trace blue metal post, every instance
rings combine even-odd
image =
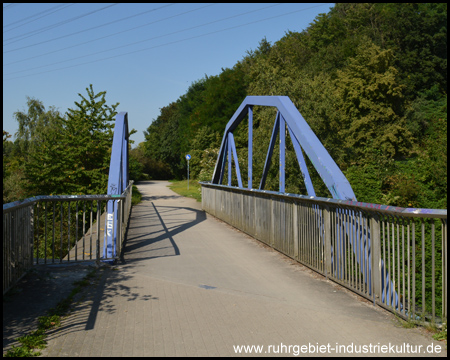
[[[121,112],[116,117],[113,140],[109,173],[107,195],[118,196],[126,189],[128,183],[128,121],[126,112]],[[107,210],[105,222],[105,230],[103,254],[103,258],[111,259],[117,256],[116,248],[117,232],[118,215],[117,208],[117,202],[110,200],[107,204]]]
[[[277,114],[277,115],[279,119],[280,131],[279,129],[280,135],[279,134],[280,140],[280,147],[279,176],[279,192],[284,193],[285,191],[285,121],[283,117],[282,117],[280,113]]]
[[[249,105],[248,112],[248,189],[252,189],[252,168],[253,146],[253,107]]]
[[[270,141],[268,151],[266,157],[265,163],[261,180],[259,190],[263,190],[264,189],[267,176],[271,161],[276,139],[278,135],[279,129],[279,113],[277,113],[277,114]]]
[[[232,146],[231,142],[232,143],[231,139],[232,139],[232,132],[228,133],[228,186],[231,186],[232,172],[232,157],[231,152],[232,152],[231,148]]]

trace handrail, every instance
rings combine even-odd
[[[265,190],[248,189],[225,185],[213,184],[209,182],[199,182],[202,186],[213,187],[218,187],[244,193],[258,193],[262,195],[266,194],[272,196],[283,198],[296,198],[326,205],[327,204],[331,204],[343,206],[350,206],[350,207],[362,210],[372,210],[386,214],[399,215],[407,217],[426,217],[443,219],[447,218],[447,209],[410,208],[397,207],[397,206],[384,205],[373,203],[368,203],[356,201],[335,199],[329,198],[311,196]]]
[[[41,195],[26,199],[5,204],[3,204],[3,212],[6,213],[19,208],[31,205],[43,200],[52,201],[59,201],[64,200],[68,201],[89,200],[110,200],[125,199],[126,195],[120,195]]]
[[[118,220],[113,234],[116,239],[116,245],[117,251],[106,258],[115,259],[120,255],[131,208],[132,180],[121,195],[63,195],[39,196],[3,205],[3,294],[29,270],[34,265],[60,262],[58,263],[89,260],[99,261],[107,257],[100,257],[101,238],[106,238],[106,215],[104,211],[107,203],[112,202],[113,214]]]
[[[447,309],[447,210],[407,208],[268,191],[250,189],[200,182],[202,186],[202,209],[327,277],[406,319],[421,322],[441,323],[446,321]]]

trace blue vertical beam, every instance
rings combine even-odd
[[[128,136],[127,136],[123,138],[122,159],[122,186],[121,193],[123,193],[127,187],[128,185],[129,180],[128,165],[128,145],[129,143]],[[125,134],[128,134],[128,129],[123,129],[125,130]],[[125,127],[127,127],[127,123],[125,123]]]
[[[110,163],[108,182],[107,194],[113,196],[119,196],[125,189],[128,184],[128,121],[126,112],[121,112],[116,117]],[[103,253],[103,258],[112,258],[117,256],[116,248],[118,215],[115,202],[111,199],[107,204],[105,224],[105,231]]]
[[[311,196],[316,196],[315,192],[306,164],[305,159],[304,159],[300,145],[297,139],[292,132],[291,128],[290,127],[288,123],[287,126],[294,148],[297,158],[302,174],[308,195]]]
[[[230,132],[227,137],[228,137],[227,144],[228,142],[228,147],[227,151],[228,155],[228,186],[231,186],[232,172],[232,158],[231,151],[232,153],[231,146],[232,148],[231,141],[232,133]]]
[[[278,111],[279,124],[280,128],[279,133],[280,154],[279,169],[279,192],[284,193],[285,191],[285,136],[285,121],[284,119]]]
[[[268,150],[266,157],[265,163],[261,180],[259,190],[263,190],[264,188],[267,176],[271,161],[276,139],[278,135],[279,129],[279,114],[278,112],[275,121]]]
[[[252,189],[252,168],[253,146],[253,106],[249,106],[248,111],[248,185],[248,189]]]

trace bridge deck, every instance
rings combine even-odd
[[[269,345],[287,345],[281,351],[288,351],[289,345],[322,345],[334,348],[338,345],[423,345],[422,350],[432,343],[438,344],[415,329],[396,328],[392,315],[379,309],[332,283],[324,280],[278,253],[261,245],[257,241],[204,213],[200,204],[191,199],[183,198],[166,188],[167,182],[142,182],[138,187],[143,195],[143,202],[133,208],[123,262],[104,273],[100,282],[68,318],[63,321],[62,327],[51,333],[44,354],[50,356],[208,356],[235,355],[233,345],[264,345],[263,356]]]

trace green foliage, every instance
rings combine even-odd
[[[360,158],[364,153],[364,149],[368,147],[382,150],[382,157],[391,158],[398,157],[408,152],[411,136],[406,128],[405,119],[401,117],[403,97],[402,92],[403,86],[398,83],[397,76],[398,71],[392,66],[394,53],[390,50],[382,50],[368,40],[357,49],[356,57],[350,59],[348,65],[342,70],[337,70],[337,77],[335,81],[337,105],[340,117],[338,122],[333,130],[337,131],[348,156],[352,158]]]
[[[21,153],[26,161],[28,160],[28,155],[39,150],[45,140],[46,134],[61,127],[60,113],[50,106],[50,110],[46,111],[42,102],[33,98],[27,97],[27,103],[28,109],[26,113],[19,111],[15,112],[14,116],[19,126],[16,135],[17,140],[16,141]]]
[[[58,117],[54,122],[55,126],[45,128],[45,132],[39,134],[39,146],[29,153],[29,159],[25,165],[25,175],[28,181],[26,186],[29,196],[57,194],[102,194],[106,192],[113,132],[115,111],[118,103],[110,107],[106,104],[105,91],[95,94],[92,85],[87,89],[88,97],[78,94],[81,98],[81,102],[75,102],[76,108],[67,110],[66,118]]]
[[[91,84],[87,91],[87,98],[80,94],[81,102],[75,102],[75,109],[71,109],[63,116],[51,106],[47,112],[42,102],[31,98],[27,98],[28,111],[17,111],[14,115],[19,125],[15,143],[4,141],[3,203],[34,196],[58,194],[101,194],[106,193],[113,131],[113,122],[118,104],[107,106],[105,97],[106,91],[95,94]]]
[[[60,113],[52,107],[46,112],[44,105],[38,100],[27,97],[27,103],[28,109],[26,112],[18,111],[13,114],[19,126],[19,130],[16,134],[16,139],[14,143],[4,140],[3,145],[3,203],[24,199],[30,195],[27,190],[27,186],[30,181],[25,172],[25,167],[37,153],[39,153],[47,138],[51,138],[53,133],[61,126],[61,122]]]
[[[130,180],[138,181],[144,179],[144,166],[130,151],[129,156],[129,176]]]
[[[145,172],[152,178],[158,178],[162,174],[170,177],[179,175],[180,163],[180,139],[177,140],[178,130],[178,103],[173,103],[161,109],[161,114],[152,123],[144,133],[146,140],[144,144],[144,150],[145,156],[152,160],[153,164],[157,163],[156,169],[151,168]]]
[[[381,178],[377,175],[379,171],[374,164],[368,164],[363,167],[353,166],[349,167],[345,172],[346,177],[352,186],[354,192],[357,199],[364,199],[364,202],[373,203],[378,203],[382,196],[382,183]]]
[[[250,50],[231,68],[222,69],[219,75],[207,76],[193,82],[187,91],[176,101],[162,108],[160,114],[147,128],[145,142],[130,151],[130,176],[135,179],[184,179],[187,174],[186,154],[191,153],[190,176],[207,181],[211,179],[225,126],[246,95],[288,95],[337,164],[347,176],[359,200],[393,205],[446,208],[447,166],[446,64],[447,60],[447,5],[434,3],[415,4],[357,3],[338,3],[327,13],[321,14],[302,32],[289,31],[273,45],[264,37],[255,50]],[[105,105],[104,93],[94,94],[92,86],[78,104],[63,117],[52,108],[47,111],[39,100],[27,98],[28,110],[14,114],[20,124],[17,142],[4,141],[4,201],[41,193],[101,193],[106,185],[111,133],[109,122],[116,109]],[[274,110],[254,107],[253,185],[259,183],[275,116]],[[306,193],[292,145],[288,139],[286,154],[286,192]],[[247,125],[245,119],[234,132],[242,178],[247,182]],[[266,184],[267,189],[278,190],[278,143],[274,153]],[[306,162],[318,196],[329,196],[328,191],[307,158]],[[233,185],[238,180],[233,169]],[[65,151],[69,147],[75,151]]]
[[[138,186],[133,185],[132,188],[132,197],[131,202],[132,200],[132,206],[136,205],[140,203],[142,199],[142,195],[139,191],[137,187]]]

